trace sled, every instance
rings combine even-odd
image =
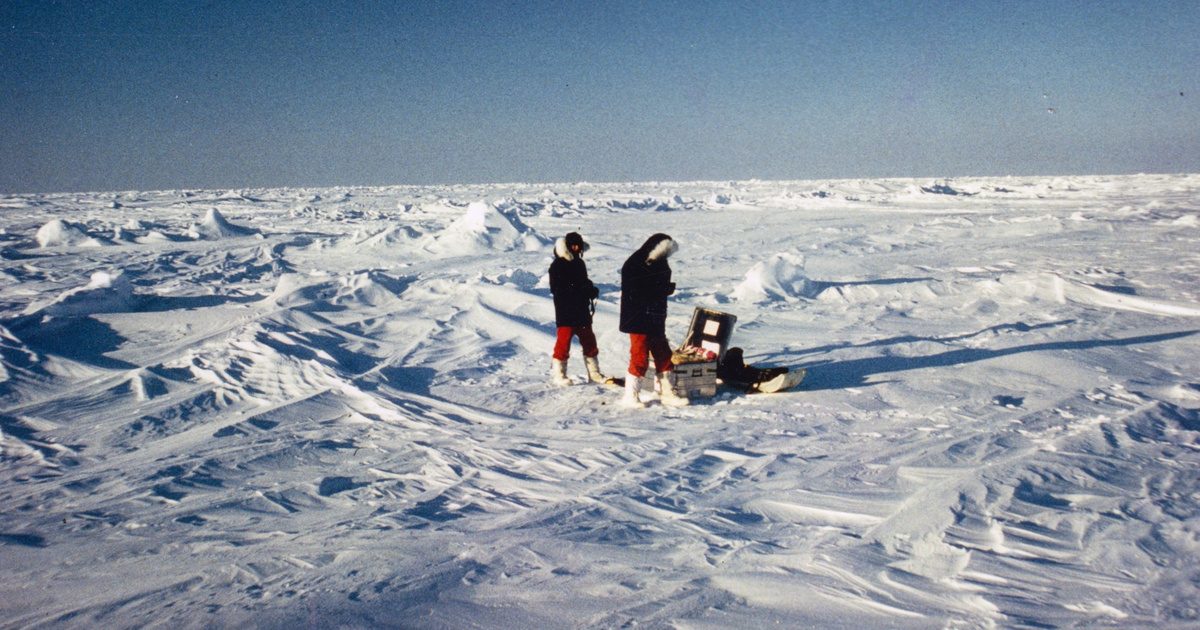
[[[794,369],[786,367],[758,367],[744,364],[741,348],[734,347],[728,349],[719,367],[718,375],[727,386],[740,388],[749,393],[774,393],[784,391],[800,384],[807,374],[807,370],[803,368]]]
[[[796,387],[805,379],[808,370],[801,368],[775,367],[759,367],[744,364],[742,348],[729,347],[737,316],[696,306],[682,347],[674,351],[671,379],[672,386],[678,395],[690,398],[712,397],[716,394],[718,380],[726,386],[750,393],[777,393]],[[684,351],[697,349],[705,353],[708,358],[699,361],[680,358]],[[609,377],[601,384],[611,387],[624,388],[626,379],[622,377]]]
[[[807,370],[803,368],[796,369],[784,368],[778,369],[788,370],[767,380],[758,382],[748,385],[747,392],[773,393],[787,390],[796,386],[802,382],[806,376]]]

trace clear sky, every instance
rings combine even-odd
[[[545,2],[228,1],[0,0],[0,192],[23,192],[449,183],[851,178],[869,177],[1200,172],[1200,1],[1086,1],[676,2],[549,1]]]

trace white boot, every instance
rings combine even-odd
[[[644,407],[644,403],[640,400],[641,378],[631,373],[627,373],[625,380],[625,387],[624,394],[621,400],[622,406],[633,408],[639,408]]]
[[[604,384],[609,378],[601,372],[598,361],[598,357],[585,357],[585,363],[587,370],[588,378],[589,382]]]
[[[565,360],[561,360],[553,359],[552,366],[551,380],[553,384],[560,386],[568,386],[572,384],[566,373],[567,365]]]
[[[676,393],[670,381],[671,371],[657,373],[656,377],[661,403],[667,406],[678,407],[687,406],[691,403],[686,396],[681,396]]]

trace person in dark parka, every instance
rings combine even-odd
[[[597,341],[592,326],[593,300],[599,295],[599,291],[589,279],[583,255],[590,247],[576,231],[556,240],[554,259],[549,268],[550,289],[553,295],[557,332],[552,364],[552,382],[561,385],[572,384],[566,373],[571,339],[578,336],[583,351],[589,382],[604,382],[608,378],[599,370]]]
[[[626,260],[621,271],[622,289],[620,305],[620,331],[630,335],[631,349],[623,403],[629,406],[642,406],[640,395],[641,380],[648,369],[650,356],[654,357],[661,399],[664,404],[679,406],[688,404],[687,398],[676,395],[670,383],[672,353],[665,331],[668,298],[675,290],[668,258],[678,250],[678,244],[667,234],[658,233],[652,236]]]

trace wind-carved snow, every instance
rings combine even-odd
[[[747,272],[742,282],[734,290],[731,296],[740,301],[751,302],[762,302],[776,300],[794,301],[798,299],[815,297],[819,291],[818,287],[804,275],[805,258],[801,255],[790,251],[771,255],[767,260],[757,263]]]
[[[87,233],[86,229],[81,226],[59,219],[55,219],[48,222],[38,229],[35,236],[36,241],[40,247],[72,246],[77,247],[99,247],[112,244],[106,239],[92,236]]]
[[[12,627],[268,626],[577,627],[1189,627],[1196,624],[1200,455],[1200,236],[1195,221],[1200,175],[409,187],[18,195],[0,198],[0,613]],[[667,335],[678,344],[696,305],[737,315],[733,338],[751,364],[807,367],[801,388],[781,394],[749,394],[729,387],[682,410],[663,406],[649,389],[645,410],[622,408],[619,389],[587,383],[577,341],[567,362],[571,388],[549,384],[555,316],[547,276],[554,239],[572,230],[586,237],[601,368],[623,374],[630,341],[619,331],[620,267],[630,253],[657,231],[677,238]]]
[[[470,255],[490,250],[509,251],[513,250],[536,251],[545,247],[550,241],[524,224],[516,214],[510,211],[506,212],[485,202],[477,201],[471,203],[461,217],[447,226],[444,230],[430,238],[426,247],[430,251],[447,256]]]
[[[214,240],[249,236],[258,233],[253,229],[231,223],[215,208],[211,208],[207,212],[203,220],[191,228],[188,233],[192,238]]]
[[[41,314],[55,316],[81,316],[95,313],[128,311],[133,309],[135,299],[133,286],[124,271],[97,271],[92,273],[89,282],[83,286],[65,291],[45,305],[32,304],[26,309],[25,314]]]

